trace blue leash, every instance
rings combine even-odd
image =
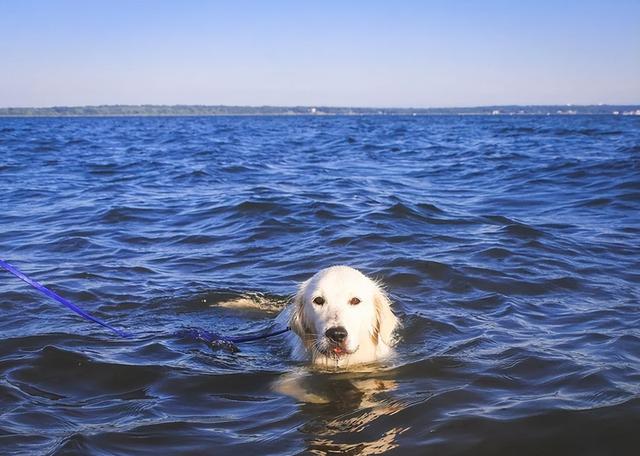
[[[287,328],[268,333],[254,335],[238,336],[223,336],[219,334],[199,328],[185,328],[177,332],[176,336],[206,343],[213,348],[224,348],[234,352],[239,350],[234,344],[256,341],[283,334],[291,329]],[[135,336],[131,333],[120,330],[93,316],[74,304],[38,282],[32,279],[15,267],[0,258],[0,266],[15,276],[19,278],[43,294],[57,301],[87,320],[98,324],[108,329],[117,335],[124,338],[131,338]]]

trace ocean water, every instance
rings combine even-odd
[[[122,339],[68,311],[5,272],[0,272],[0,453],[68,455],[157,454],[490,454],[638,454],[640,437],[640,118],[607,116],[525,117],[317,117],[73,118],[0,119],[0,256],[110,324],[137,333],[134,339]],[[402,323],[396,357],[384,363],[352,371],[316,371],[289,359],[281,337],[242,346],[238,354],[171,337],[182,326],[197,326],[233,335],[268,329],[301,280],[332,264],[350,264],[385,283]],[[295,373],[303,391],[323,399],[324,403],[305,402],[275,386]],[[242,300],[252,304],[246,308],[231,307],[225,303]]]

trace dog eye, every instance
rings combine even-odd
[[[313,303],[314,303],[318,305],[323,305],[325,302],[324,298],[320,296],[317,297],[313,299]]]
[[[359,298],[355,297],[354,297],[348,302],[352,305],[357,305],[361,302]]]

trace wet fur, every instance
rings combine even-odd
[[[301,284],[292,302],[278,318],[287,321],[292,330],[288,338],[293,358],[299,360],[307,360],[317,365],[344,367],[349,365],[373,362],[391,356],[394,343],[394,332],[398,324],[397,317],[392,313],[390,300],[380,285],[353,268],[345,266],[334,266],[320,271],[311,278]],[[316,328],[326,328],[328,315],[320,315],[320,311],[312,302],[314,289],[323,289],[328,300],[341,301],[328,303],[332,305],[331,319],[339,322],[357,338],[358,346],[355,352],[337,357],[324,354],[320,347],[326,344],[324,333]],[[356,296],[364,300],[357,306],[349,307],[349,304],[341,303],[349,296]]]

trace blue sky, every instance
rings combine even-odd
[[[238,1],[0,0],[0,103],[1,107],[106,104],[185,104],[387,106],[410,107],[467,106],[498,104],[545,104],[640,103],[640,0],[438,1]]]

